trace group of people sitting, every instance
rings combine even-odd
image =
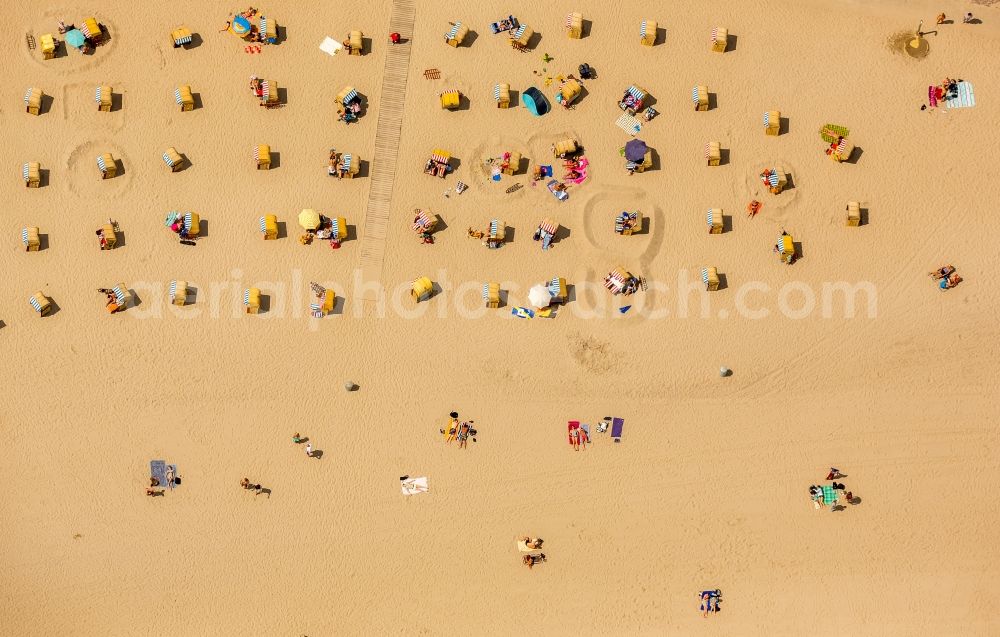
[[[458,412],[451,412],[450,416],[450,420],[445,440],[448,443],[457,440],[461,449],[467,448],[467,444],[470,437],[474,437],[477,431],[471,427],[475,421],[458,421]],[[440,433],[445,433],[443,429]]]
[[[331,148],[329,153],[328,172],[329,176],[335,176],[339,179],[342,179],[347,172],[347,168],[344,163],[343,158],[343,153],[339,153],[335,149]]]
[[[931,278],[938,281],[938,285],[941,290],[949,289],[958,285],[963,279],[957,273],[955,267],[949,264],[942,267],[934,271],[927,273]]]

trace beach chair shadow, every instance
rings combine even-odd
[[[792,173],[786,173],[786,184],[783,189],[783,191],[794,190],[795,186]]]
[[[271,150],[270,157],[271,162],[270,165],[270,171],[280,167],[281,156],[280,152]]]
[[[39,233],[38,238],[39,236],[39,251],[46,251],[49,247],[49,235],[47,234]]]
[[[580,104],[589,96],[589,92],[587,88],[580,82],[580,93],[575,101],[572,105],[573,109]]]
[[[115,161],[117,172],[115,178],[119,178],[125,175],[125,167],[123,161],[120,159],[115,159]]]
[[[583,19],[581,23],[581,39],[584,38],[589,37],[592,27],[592,20]]]
[[[54,103],[54,97],[47,94],[43,94],[40,100],[39,107],[39,115],[43,115],[50,112]]]
[[[859,209],[859,226],[864,226],[868,225],[869,221],[869,210],[866,206]]]
[[[278,103],[282,106],[288,105],[288,95],[287,88],[279,85],[278,90]]]
[[[282,221],[278,221],[276,225],[277,225],[277,239],[282,239],[287,238],[287,223]]]
[[[541,34],[536,31],[532,35],[529,39],[525,49],[532,50],[536,49],[541,40]]]
[[[346,230],[347,234],[344,241],[357,241],[357,228],[356,224],[347,224]]]
[[[785,135],[789,133],[789,117],[780,117],[779,124],[779,135]]]
[[[199,290],[195,287],[189,284],[187,291],[187,304],[192,305],[196,303]]]
[[[457,157],[453,156],[450,159],[449,165],[451,168],[451,174],[457,172],[463,161]]]
[[[275,45],[281,44],[287,40],[287,31],[286,27],[279,24],[276,28],[276,40]]]
[[[48,297],[50,302],[50,306],[51,306],[49,311],[48,316],[52,316],[58,313],[61,309],[57,302],[51,297]]]
[[[363,56],[366,55],[372,51],[372,38],[363,36],[362,39],[361,55]]]
[[[191,33],[191,41],[184,46],[184,50],[189,50],[197,48],[203,44],[203,40],[199,33]]]
[[[49,184],[50,170],[45,168],[39,168],[39,188],[47,187]]]
[[[123,107],[123,94],[119,92],[112,92],[111,99],[111,112],[115,112],[120,111]]]
[[[346,300],[347,300],[345,296],[337,295],[335,298],[334,306],[330,314],[335,315],[343,315],[346,307]]]
[[[641,225],[637,230],[633,231],[633,235],[648,235],[650,231],[650,218],[645,216],[641,219]]]
[[[131,297],[130,305],[127,307],[136,307],[141,306],[143,302],[140,296],[132,288],[127,291],[130,293]]]
[[[209,235],[209,225],[207,220],[202,217],[200,221],[199,234],[199,238],[207,238]]]
[[[59,41],[57,45],[53,54],[53,58],[57,59],[68,56],[68,49],[65,41]]]
[[[5,326],[6,328],[6,323],[2,320],[0,320],[0,329],[3,329]]]
[[[508,298],[509,294],[507,290],[501,289],[499,291],[499,301],[498,308],[502,308],[507,307],[508,303]]]
[[[192,97],[193,105],[192,110],[198,110],[203,108],[203,104],[202,97],[201,93],[197,92],[192,92]]]
[[[505,244],[510,244],[514,242],[516,231],[516,227],[509,225],[506,226]]]
[[[458,48],[465,47],[471,47],[476,40],[478,39],[479,35],[477,31],[470,29],[465,36],[462,42],[460,43]]]
[[[461,92],[459,98],[459,103],[458,107],[452,110],[459,111],[465,111],[470,110],[471,106],[471,102],[468,97],[468,96]]]
[[[434,234],[436,235],[448,229],[448,225],[440,215],[435,215],[437,221],[435,230]]]
[[[366,160],[358,160],[358,172],[355,178],[365,178],[369,177],[370,171],[370,161]]]
[[[717,273],[719,281],[718,291],[725,290],[728,286],[727,275],[723,273]]]
[[[863,149],[859,146],[855,146],[850,156],[845,162],[854,165],[858,164],[863,153]]]
[[[432,287],[430,296],[427,298],[433,298],[437,296],[442,293],[442,289],[438,282],[432,282]]]
[[[182,172],[186,171],[192,167],[193,163],[188,156],[184,153],[179,153],[181,157],[181,160],[178,165],[178,169],[174,172]]]
[[[572,284],[567,283],[566,290],[566,299],[565,304],[571,303],[577,300],[576,290],[576,286]]]
[[[738,36],[731,34],[727,34],[727,41],[726,52],[732,52],[736,50],[738,41]]]
[[[261,293],[260,298],[260,305],[258,310],[258,314],[264,314],[268,313],[270,309],[271,301],[270,295]]]
[[[794,255],[794,261],[798,261],[804,258],[804,253],[802,249],[802,243],[798,241],[793,241]]]
[[[665,27],[658,27],[656,31],[656,36],[654,41],[653,46],[656,46],[665,43],[667,34]]]
[[[733,215],[722,215],[723,227],[723,234],[733,231]]]
[[[710,111],[714,110],[718,108],[718,100],[717,93],[713,92],[708,92],[708,110]]]
[[[720,160],[719,165],[722,166],[728,165],[730,162],[730,152],[731,152],[729,148],[721,148],[720,151]]]
[[[510,104],[509,108],[516,108],[520,103],[520,91],[512,88],[510,90]]]
[[[560,226],[554,235],[553,234],[552,244],[555,245],[570,237],[572,233],[570,228],[560,225]]]

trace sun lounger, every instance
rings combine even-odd
[[[496,22],[490,24],[490,29],[493,34],[498,34],[507,31],[511,31],[516,29],[520,26],[516,18],[510,14],[507,19],[502,19]]]
[[[558,200],[563,201],[568,198],[568,193],[564,190],[557,190],[557,186],[560,185],[558,181],[553,179],[547,183],[547,187],[549,190]]]
[[[621,418],[613,418],[612,423],[611,431],[611,435],[612,439],[616,442],[620,442],[622,436],[622,432],[624,424],[624,420]]]

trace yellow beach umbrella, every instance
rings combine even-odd
[[[298,216],[298,221],[303,228],[307,230],[315,230],[320,226],[321,222],[319,213],[312,209],[303,209]]]

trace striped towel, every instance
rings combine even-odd
[[[490,225],[490,237],[493,238],[497,237],[499,230],[499,220],[491,220]]]
[[[642,20],[640,28],[640,37],[644,40],[647,34],[647,22],[646,20]]]
[[[975,107],[975,100],[972,83],[968,82],[957,82],[958,89],[958,93],[956,97],[946,100],[947,108],[951,109],[956,108]]]
[[[769,128],[769,112],[764,112],[763,117],[763,123],[765,128]]]
[[[265,216],[261,216],[259,219],[259,224],[260,232],[265,233],[266,233],[267,227],[266,220]]]
[[[626,94],[631,96],[637,100],[641,102],[647,94],[634,85],[632,85],[627,89]]]
[[[180,38],[176,38],[174,41],[176,45],[188,44],[192,42],[192,35],[187,35]],[[261,25],[260,29],[262,32],[266,32],[266,28],[265,23],[263,17],[261,20]]]
[[[184,224],[184,232],[191,232],[193,222],[192,213],[188,212],[190,213],[185,213],[183,222]]]
[[[634,117],[626,113],[621,115],[615,123],[627,133],[632,136],[636,135],[640,132],[642,127],[640,122]]]
[[[260,84],[262,92],[261,94],[263,99],[267,100],[271,96],[270,87],[270,83],[266,80],[262,80]]]
[[[357,90],[352,90],[343,98],[342,102],[345,106],[349,104],[358,98],[358,94]]]
[[[267,32],[267,19],[265,16],[261,16],[259,22],[259,32],[266,34]],[[190,41],[190,37],[188,37],[187,40]]]

